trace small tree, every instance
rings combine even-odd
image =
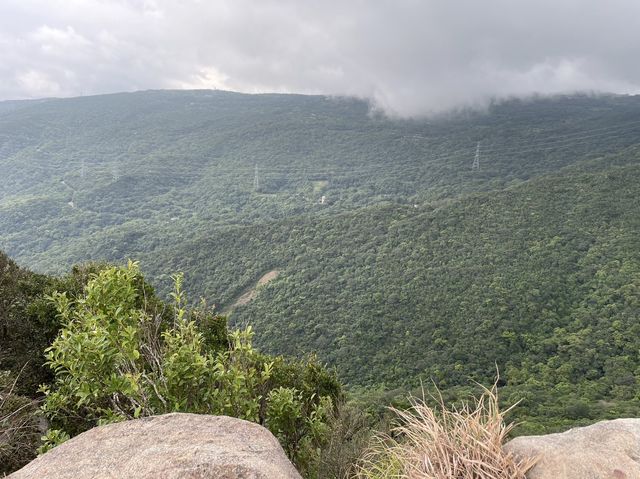
[[[271,428],[296,464],[312,464],[314,453],[323,441],[323,424],[333,404],[341,395],[337,379],[314,361],[295,362],[259,354],[252,346],[252,328],[227,334],[225,319],[207,310],[206,305],[193,309],[187,309],[180,275],[174,277],[173,303],[168,307],[158,300],[142,277],[136,263],[130,262],[126,267],[109,267],[93,275],[81,296],[73,302],[64,292],[50,296],[61,318],[62,328],[53,343],[46,351],[47,363],[56,375],[52,386],[41,388],[46,397],[42,408],[53,425],[45,437],[44,450],[97,424],[177,411],[232,416],[264,424]]]

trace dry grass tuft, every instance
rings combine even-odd
[[[37,445],[39,444],[41,433],[38,428],[38,422],[35,414],[38,407],[37,401],[13,394],[17,379],[12,380],[6,371],[0,371],[0,477],[23,466],[35,457]]]
[[[525,479],[525,474],[535,463],[536,459],[520,459],[502,449],[503,443],[514,424],[505,424],[504,415],[510,411],[501,411],[498,404],[497,387],[495,383],[491,389],[484,388],[483,394],[477,399],[458,408],[447,408],[442,397],[435,398],[439,404],[437,408],[429,407],[424,400],[413,399],[411,408],[406,411],[391,409],[397,414],[400,425],[393,430],[393,437],[379,437],[377,444],[366,454],[357,477],[364,478],[454,479]]]

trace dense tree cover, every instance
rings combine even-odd
[[[233,325],[253,324],[261,351],[302,356],[314,351],[365,397],[394,398],[383,390],[396,389],[399,397],[422,381],[434,381],[451,400],[467,394],[470,381],[491,382],[497,365],[501,372],[502,397],[510,401],[525,398],[515,412],[525,422],[520,431],[544,431],[615,415],[639,414],[636,382],[640,365],[635,321],[638,317],[638,218],[640,97],[561,97],[494,104],[485,112],[466,112],[425,120],[393,120],[370,112],[367,104],[354,100],[288,95],[247,96],[222,92],[150,92],[50,101],[0,108],[0,172],[8,179],[0,197],[0,244],[14,257],[41,271],[58,271],[82,261],[137,259],[164,295],[172,288],[166,271],[185,271],[185,287],[230,313]],[[281,273],[246,305],[233,304],[270,270]],[[477,142],[481,142],[480,170],[470,170]],[[254,165],[258,164],[259,186],[254,189]]]
[[[280,269],[280,277],[261,289],[255,301],[236,308],[231,317],[238,324],[253,323],[262,349],[295,354],[316,350],[322,359],[338,366],[341,376],[353,386],[411,387],[433,378],[441,389],[455,388],[473,381],[491,382],[498,364],[509,400],[526,399],[517,411],[520,419],[528,419],[527,430],[547,430],[573,421],[637,413],[638,332],[640,255],[638,251],[640,168],[635,165],[606,168],[603,172],[595,162],[586,168],[522,184],[499,193],[479,194],[430,209],[394,206],[368,209],[320,220],[311,219],[232,229],[209,240],[189,242],[172,256],[171,267],[190,271],[195,281],[219,285],[208,294],[222,298],[228,271],[238,269],[254,280],[267,270]],[[221,258],[215,268],[208,265],[206,257]],[[234,300],[232,295],[221,307]]]
[[[223,276],[226,269],[208,269],[203,256],[228,257],[232,265],[245,247],[257,266],[254,277],[271,268],[280,268],[280,277],[262,289],[256,300],[236,310],[231,317],[238,323],[251,322],[259,333],[261,346],[295,355],[312,349],[339,368],[343,377],[353,384],[413,384],[418,377],[435,379],[442,388],[467,383],[469,378],[485,382],[493,376],[496,360],[508,384],[542,380],[541,389],[562,383],[599,382],[599,398],[632,399],[638,362],[637,328],[640,262],[638,247],[640,168],[630,165],[597,173],[575,173],[537,180],[496,194],[481,194],[426,211],[400,207],[376,208],[320,221],[309,220],[234,230],[197,245],[188,244],[172,266],[192,271],[197,281]],[[626,377],[627,387],[612,383],[616,374]]]
[[[417,204],[477,191],[497,189],[638,143],[640,97],[563,97],[526,102],[514,101],[494,105],[486,112],[466,112],[430,120],[393,120],[371,113],[365,101],[294,95],[249,95],[204,91],[200,92],[148,92],[32,102],[0,110],[0,173],[4,177],[0,197],[0,246],[15,259],[41,272],[62,271],[88,259],[122,260],[144,252],[169,251],[186,236],[211,234],[212,227],[261,223],[297,216],[326,216],[380,204]],[[470,171],[477,141],[481,141],[481,170]],[[259,187],[254,191],[254,165],[258,165]]]

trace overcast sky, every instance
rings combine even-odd
[[[355,95],[370,98],[389,113],[414,116],[460,107],[485,104],[489,99],[519,95],[589,91],[640,93],[640,0],[623,0],[219,0],[0,0],[0,99],[70,96],[158,88],[214,88],[250,92],[289,92]]]

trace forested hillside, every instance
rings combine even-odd
[[[228,230],[206,239],[187,242],[169,258],[144,257],[151,268],[166,266],[191,272],[195,282],[219,285],[208,295],[225,298],[223,292],[240,286],[231,272],[241,270],[249,283],[266,271],[277,270],[281,274],[261,289],[255,300],[234,308],[231,318],[238,324],[253,323],[263,349],[299,355],[312,350],[338,368],[342,377],[352,385],[410,387],[432,378],[441,389],[492,381],[497,364],[514,402],[525,396],[521,417],[582,418],[638,414],[636,373],[640,368],[640,253],[637,242],[640,231],[640,165],[632,164],[594,172],[575,169],[535,180],[498,192],[477,194],[424,210],[401,206],[375,207],[319,220],[296,220]],[[576,404],[591,404],[577,413],[565,411]],[[209,265],[208,257],[221,258],[217,265]],[[633,163],[637,157],[630,150],[625,156]]]
[[[151,92],[0,105],[0,172],[4,177],[0,200],[0,247],[23,264],[42,272],[58,272],[82,261],[138,259],[160,289],[170,287],[167,272],[184,271],[188,289],[230,314],[231,323],[254,325],[259,346],[268,352],[302,355],[316,350],[353,387],[413,387],[431,379],[450,392],[475,381],[490,382],[498,365],[507,394],[524,398],[519,417],[588,418],[636,412],[640,344],[637,321],[640,308],[640,203],[640,97],[561,97],[499,103],[482,112],[463,112],[425,120],[393,120],[371,111],[366,103],[350,99],[287,95],[249,95],[205,91],[197,92]],[[258,287],[258,280],[269,273],[270,282]],[[479,169],[471,168],[478,148]]]
[[[41,271],[59,271],[91,254],[118,260],[135,253],[171,247],[196,234],[207,234],[213,226],[262,223],[294,216],[329,215],[380,204],[420,205],[473,192],[499,189],[560,168],[635,144],[640,130],[640,97],[558,98],[527,102],[513,101],[494,106],[487,112],[468,112],[430,120],[391,120],[370,112],[367,103],[348,99],[290,95],[245,95],[222,92],[150,92],[7,104],[0,111],[0,172],[4,180],[0,196],[0,244],[13,257]],[[476,143],[480,142],[480,169],[472,172]]]

